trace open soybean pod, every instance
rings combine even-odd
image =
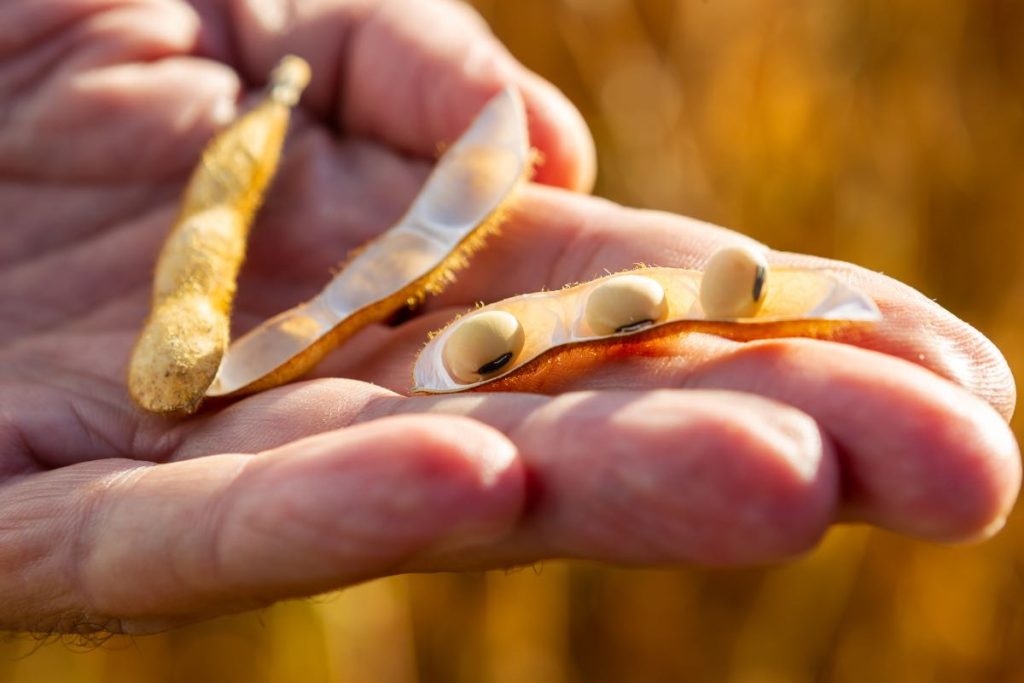
[[[288,382],[309,370],[327,353],[365,325],[385,319],[400,308],[444,287],[488,233],[496,229],[516,188],[527,178],[532,168],[524,105],[518,93],[509,87],[490,100],[464,134],[444,154],[406,214],[392,228],[358,252],[320,294],[314,298],[263,323],[231,345],[207,394],[213,396],[249,393]]]
[[[308,64],[299,57],[286,56],[274,70],[264,99],[213,139],[207,147],[186,188],[178,218],[161,251],[156,267],[151,313],[134,348],[129,369],[129,392],[138,405],[158,413],[191,412],[197,407],[218,370],[229,341],[230,312],[235,292],[237,275],[244,258],[248,234],[256,212],[278,164],[288,124],[290,108],[296,104],[311,75]]]
[[[480,308],[454,321],[429,341],[418,357],[413,372],[415,393],[448,393],[475,389],[531,391],[543,386],[549,373],[563,374],[598,363],[608,345],[625,342],[644,343],[690,332],[710,333],[740,341],[789,336],[826,336],[842,326],[877,321],[881,316],[872,299],[819,270],[777,267],[752,288],[751,298],[761,298],[755,313],[746,317],[708,318],[701,305],[702,271],[667,268],[639,268],[559,290],[520,295]]]

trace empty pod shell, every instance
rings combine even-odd
[[[439,291],[489,232],[497,228],[504,210],[518,185],[527,178],[532,168],[524,105],[517,91],[508,87],[489,101],[465,133],[446,151],[405,215],[393,227],[359,251],[316,297],[267,321],[233,343],[221,363],[219,372],[206,394],[210,396],[250,393],[280,384],[304,374],[326,354],[365,325],[382,320],[427,293]]]

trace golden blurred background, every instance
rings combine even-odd
[[[773,246],[854,261],[909,282],[992,337],[1019,371],[1024,363],[1024,3],[1008,0],[479,0],[475,3],[517,57],[561,87],[584,112],[597,139],[601,172],[597,193],[631,205],[675,211],[743,230]],[[815,553],[789,565],[753,570],[628,571],[587,564],[554,562],[506,573],[397,577],[309,601],[299,601],[146,638],[112,640],[100,648],[12,637],[0,645],[0,682],[380,682],[487,681],[521,683],[679,681],[745,683],[941,681],[1024,682],[1024,513],[1018,512],[1000,537],[978,546],[949,549],[858,527],[834,530]]]

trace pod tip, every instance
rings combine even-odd
[[[281,59],[270,75],[270,82],[268,86],[269,96],[275,101],[289,107],[294,106],[299,100],[303,91],[311,80],[311,68],[308,62],[300,57],[293,55],[287,55]]]

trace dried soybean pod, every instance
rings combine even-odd
[[[296,56],[285,57],[274,70],[264,100],[216,136],[207,147],[186,188],[178,218],[161,251],[156,268],[151,313],[134,348],[129,369],[129,391],[137,405],[156,413],[188,413],[195,410],[215,377],[229,341],[229,320],[238,272],[244,258],[248,234],[254,216],[278,164],[292,106],[296,104],[311,75],[308,64]]]
[[[387,318],[404,305],[441,290],[453,278],[452,271],[465,265],[470,254],[481,245],[485,236],[497,229],[517,188],[529,177],[533,159],[529,144],[524,105],[517,91],[508,87],[490,100],[459,139],[448,148],[404,216],[386,232],[362,248],[316,297],[272,318],[237,340],[226,353],[215,381],[206,392],[208,396],[241,395],[273,387],[301,376],[331,351],[362,327]]]
[[[453,322],[426,343],[413,368],[413,393],[448,393],[476,389],[538,392],[559,391],[566,376],[582,373],[602,363],[613,346],[618,345],[617,355],[646,346],[649,352],[674,353],[674,345],[661,342],[691,332],[709,333],[740,341],[789,336],[827,337],[839,328],[859,324],[869,324],[880,319],[880,313],[871,299],[821,270],[786,267],[772,269],[770,288],[755,296],[753,279],[747,284],[748,269],[741,269],[740,289],[749,290],[741,298],[759,299],[757,310],[751,316],[707,317],[699,301],[704,273],[693,270],[645,267],[558,290],[525,294],[491,304]],[[522,330],[523,339],[507,362],[475,377],[461,370],[501,349],[484,338],[485,351],[479,352],[467,341],[476,336],[462,331],[476,319],[501,313],[515,319]]]

